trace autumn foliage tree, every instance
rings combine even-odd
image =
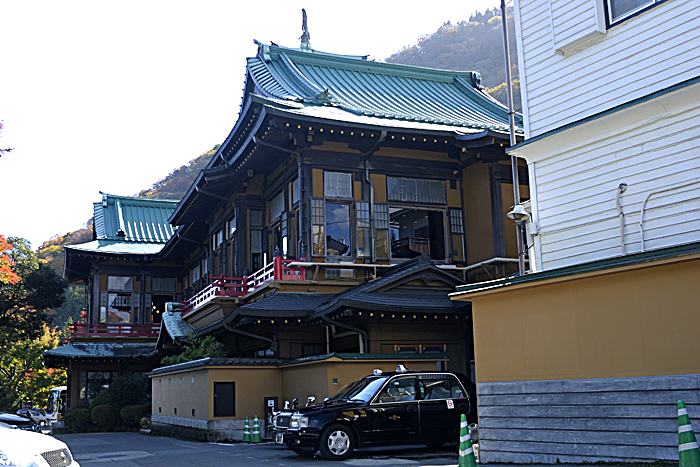
[[[7,284],[11,285],[17,283],[21,278],[16,274],[12,268],[14,262],[7,253],[7,252],[13,248],[8,242],[4,236],[0,234],[0,284]]]
[[[6,239],[2,237],[3,243],[1,252],[6,269],[0,282],[0,407],[7,409],[16,409],[22,401],[39,402],[48,388],[60,381],[65,381],[65,374],[44,367],[42,356],[43,352],[59,345],[59,331],[50,330],[47,326],[46,310],[60,306],[64,298],[65,280],[56,273],[52,268],[40,261],[27,240],[11,237]]]

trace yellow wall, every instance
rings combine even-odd
[[[204,397],[210,385],[208,381],[208,372],[202,368],[187,370],[176,373],[158,375],[152,378],[152,410],[153,414],[195,419],[206,420],[209,415],[208,397]],[[192,416],[192,409],[196,411]]]
[[[214,382],[235,382],[235,417],[218,417],[215,419],[243,419],[247,416],[252,419],[255,415],[264,420],[265,409],[264,398],[279,396],[280,392],[280,376],[277,368],[263,367],[259,368],[240,368],[232,369],[218,368],[209,370],[209,416],[213,421],[214,407]]]
[[[324,196],[324,186],[323,169],[312,169],[312,197],[321,198]]]
[[[493,293],[483,293],[465,297],[473,303],[476,373],[477,382],[623,377],[700,373],[700,355],[696,344],[700,329],[699,309],[695,295],[689,292],[697,289],[700,282],[700,257],[663,265],[645,265],[627,270],[618,269],[603,274],[573,277],[568,280],[508,289]]]
[[[467,259],[469,264],[477,263],[494,257],[492,219],[489,180],[489,169],[487,164],[478,163],[467,168],[463,172],[464,186],[465,230],[467,250]]]

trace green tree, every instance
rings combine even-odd
[[[86,291],[85,286],[77,285],[70,285],[65,291],[65,302],[52,313],[49,313],[53,320],[53,325],[63,329],[72,324],[79,321],[83,318],[82,314],[86,309]]]
[[[22,400],[30,401],[36,404],[42,404],[50,387],[65,381],[65,373],[45,368],[43,364],[43,352],[60,345],[60,332],[48,329],[46,310],[59,306],[64,299],[65,280],[46,264],[42,263],[31,249],[28,240],[10,237],[7,242],[13,247],[6,251],[14,271],[21,279],[13,283],[7,282],[0,283],[0,407],[7,409],[18,408]]]
[[[47,400],[49,388],[66,383],[66,370],[46,368],[43,362],[43,352],[57,347],[61,341],[61,332],[45,326],[41,335],[31,340],[11,340],[0,336],[0,407],[6,410],[14,411],[20,408],[22,402],[29,402],[34,406],[44,406]]]
[[[165,366],[186,362],[208,357],[225,357],[224,345],[212,336],[194,338],[190,337],[189,342],[184,345],[181,353],[177,355],[167,356],[161,359],[161,364]]]
[[[29,242],[23,239],[11,237],[7,240],[13,247],[9,252],[9,256],[14,263],[14,270],[22,279],[14,284],[6,283],[0,285],[0,336],[12,340],[27,339],[31,340],[40,336],[47,321],[46,310],[60,306],[64,300],[63,292],[66,286],[66,281],[47,265],[40,262],[36,254],[31,250]]]

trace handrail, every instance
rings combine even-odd
[[[107,337],[111,338],[116,337],[158,337],[160,330],[160,324],[143,324],[121,323],[101,323],[97,324],[87,323],[75,323],[70,328],[70,334],[69,338],[78,337]]]

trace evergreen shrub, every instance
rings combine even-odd
[[[85,433],[95,431],[92,423],[89,409],[73,409],[66,413],[63,419],[64,424],[67,430],[71,433]]]
[[[139,428],[141,425],[141,419],[145,417],[149,417],[151,413],[151,404],[146,404],[144,405],[133,405],[127,406],[121,409],[119,414],[121,419],[127,427],[135,428]]]
[[[114,407],[107,405],[97,405],[92,410],[90,414],[91,421],[96,424],[100,431],[114,431],[118,423],[118,418]]]

